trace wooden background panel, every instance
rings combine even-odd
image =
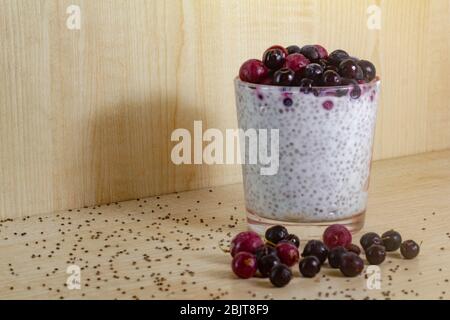
[[[203,128],[235,128],[236,121],[232,80],[244,59],[261,56],[263,49],[275,43],[288,44],[321,43],[330,49],[345,48],[352,54],[375,61],[383,80],[383,90],[375,146],[375,159],[381,159],[450,147],[449,75],[449,0],[394,0],[388,1],[278,0],[101,0],[97,1],[77,0],[0,0],[0,217],[11,217],[121,200],[241,181],[240,168],[236,166],[174,166],[170,160],[170,133],[177,128],[192,129],[194,120],[203,120]],[[66,29],[66,8],[73,3],[81,6],[82,30],[74,31]],[[370,30],[366,27],[368,6],[375,3],[382,9],[382,30]]]

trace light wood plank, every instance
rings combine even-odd
[[[170,133],[177,128],[192,128],[194,120],[203,120],[205,128],[235,128],[236,120],[232,82],[242,61],[250,57],[259,57],[264,49],[273,43],[288,44],[321,43],[331,49],[344,48],[353,54],[375,61],[383,81],[383,91],[374,150],[375,160],[450,148],[449,69],[449,2],[445,0],[352,1],[272,0],[134,0],[75,1],[81,7],[82,23],[80,32],[66,29],[66,9],[73,1],[0,0],[0,196],[0,217],[15,217],[158,194],[240,182],[240,168],[236,166],[174,166],[170,160]],[[368,30],[366,8],[375,2],[382,8],[382,27],[380,31]]]

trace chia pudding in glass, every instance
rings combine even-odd
[[[245,162],[242,167],[246,208],[249,228],[260,233],[264,232],[268,227],[279,224],[295,229],[304,237],[320,236],[326,226],[337,223],[342,224],[352,231],[362,229],[366,209],[380,82],[375,73],[375,67],[368,61],[351,58],[341,49],[318,58],[304,47],[295,52],[283,51],[279,45],[267,49],[262,61],[253,59],[246,62],[248,74],[241,66],[240,77],[235,80],[235,85],[238,125],[244,131],[251,129],[278,129],[279,141],[279,169],[274,175],[261,175],[261,169],[264,165]],[[285,59],[279,68],[274,67],[267,55],[269,50],[279,50]],[[294,55],[298,61],[289,68],[289,55]],[[242,159],[249,159],[246,148]],[[241,145],[246,143],[241,138]]]

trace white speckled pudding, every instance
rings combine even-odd
[[[282,223],[290,228],[296,226],[312,228],[312,226],[323,227],[338,222],[355,231],[362,228],[367,201],[371,159],[380,81],[374,81],[369,84],[360,85],[361,96],[355,99],[349,96],[352,88],[318,88],[308,94],[301,92],[298,87],[284,87],[252,84],[236,79],[235,84],[239,128],[246,130],[250,128],[261,129],[279,129],[279,169],[276,175],[260,175],[261,165],[243,164],[244,188],[248,220],[251,229],[262,232],[269,226]],[[321,235],[321,230],[316,231]],[[310,233],[315,236],[315,232]]]

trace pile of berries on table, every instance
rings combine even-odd
[[[283,287],[289,283],[293,275],[290,267],[297,265],[302,276],[307,278],[311,278],[317,275],[324,263],[328,260],[328,265],[332,268],[338,268],[345,277],[355,277],[362,273],[364,266],[364,260],[360,257],[361,251],[359,246],[352,243],[352,236],[349,230],[343,225],[335,224],[330,226],[324,231],[323,240],[311,240],[307,242],[300,257],[300,240],[296,235],[290,234],[284,226],[278,225],[267,229],[265,236],[265,242],[257,233],[250,231],[242,232],[235,236],[231,242],[230,251],[233,258],[232,263],[232,270],[240,278],[247,279],[259,274],[260,277],[269,278],[274,287]],[[364,234],[359,241],[364,252],[368,264],[375,265],[381,264],[386,259],[386,252],[391,252],[400,249],[401,255],[406,259],[414,259],[419,253],[419,245],[412,240],[402,241],[402,237],[397,231],[389,230],[380,237],[377,233],[371,232]]]

